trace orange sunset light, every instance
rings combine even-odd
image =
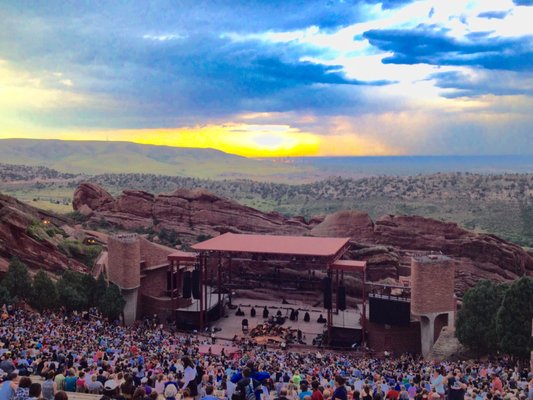
[[[288,125],[262,125],[236,123],[180,128],[104,130],[95,131],[46,132],[16,135],[21,138],[73,140],[124,141],[145,144],[171,146],[176,147],[209,148],[217,149],[229,153],[249,157],[323,156],[397,154],[398,152],[370,138],[347,133],[334,132],[329,135],[301,131]],[[0,133],[0,138],[9,138],[4,134]]]

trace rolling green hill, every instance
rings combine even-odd
[[[82,141],[40,140],[28,139],[2,139],[0,143],[0,160],[4,163],[24,165],[45,166],[63,172],[92,175],[107,173],[148,173],[175,176],[190,176],[215,179],[244,177],[262,180],[285,180],[308,170],[310,168],[277,163],[270,160],[256,160],[234,155],[211,149],[181,148],[138,144],[126,142]]]

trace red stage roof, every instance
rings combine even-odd
[[[178,250],[174,252],[169,254],[167,258],[168,258],[169,261],[183,261],[187,262],[188,261],[192,262],[196,261],[197,255],[196,253],[186,252]]]
[[[337,255],[348,243],[351,238],[331,238],[321,237],[258,235],[226,233],[217,237],[196,244],[191,247],[195,250],[202,251],[237,252],[252,253],[277,254],[300,256],[333,257]]]
[[[348,260],[338,260],[331,264],[331,268],[334,269],[342,270],[347,271],[358,271],[362,272],[366,269],[367,263],[366,261]]]

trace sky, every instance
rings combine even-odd
[[[209,147],[246,156],[440,155],[533,154],[533,0],[278,0],[274,1],[130,0],[55,1],[3,0],[0,9],[0,138],[131,141],[140,143],[190,147]]]

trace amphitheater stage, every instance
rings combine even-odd
[[[237,310],[225,308],[225,317],[212,322],[210,326],[217,329],[216,338],[229,339],[236,337],[250,338],[249,334],[243,334],[242,324],[243,318],[248,320],[249,332],[259,325],[267,323],[267,319],[263,318],[263,310],[266,305],[270,316],[276,315],[278,309],[286,320],[281,326],[293,330],[301,330],[303,334],[302,342],[307,345],[312,345],[315,338],[327,330],[327,323],[317,323],[318,318],[322,315],[325,319],[327,314],[326,309],[316,307],[297,301],[291,301],[287,304],[270,300],[240,298],[234,299],[232,303],[244,312],[244,316],[235,315]],[[360,308],[341,311],[337,314],[333,313],[332,339],[340,334],[343,338],[342,343],[350,345],[360,340],[362,328],[360,322]],[[289,319],[290,309],[299,310],[299,318],[295,322]],[[309,322],[304,321],[305,312],[309,312],[310,318]],[[256,316],[252,317],[250,313],[253,306],[256,311]]]

